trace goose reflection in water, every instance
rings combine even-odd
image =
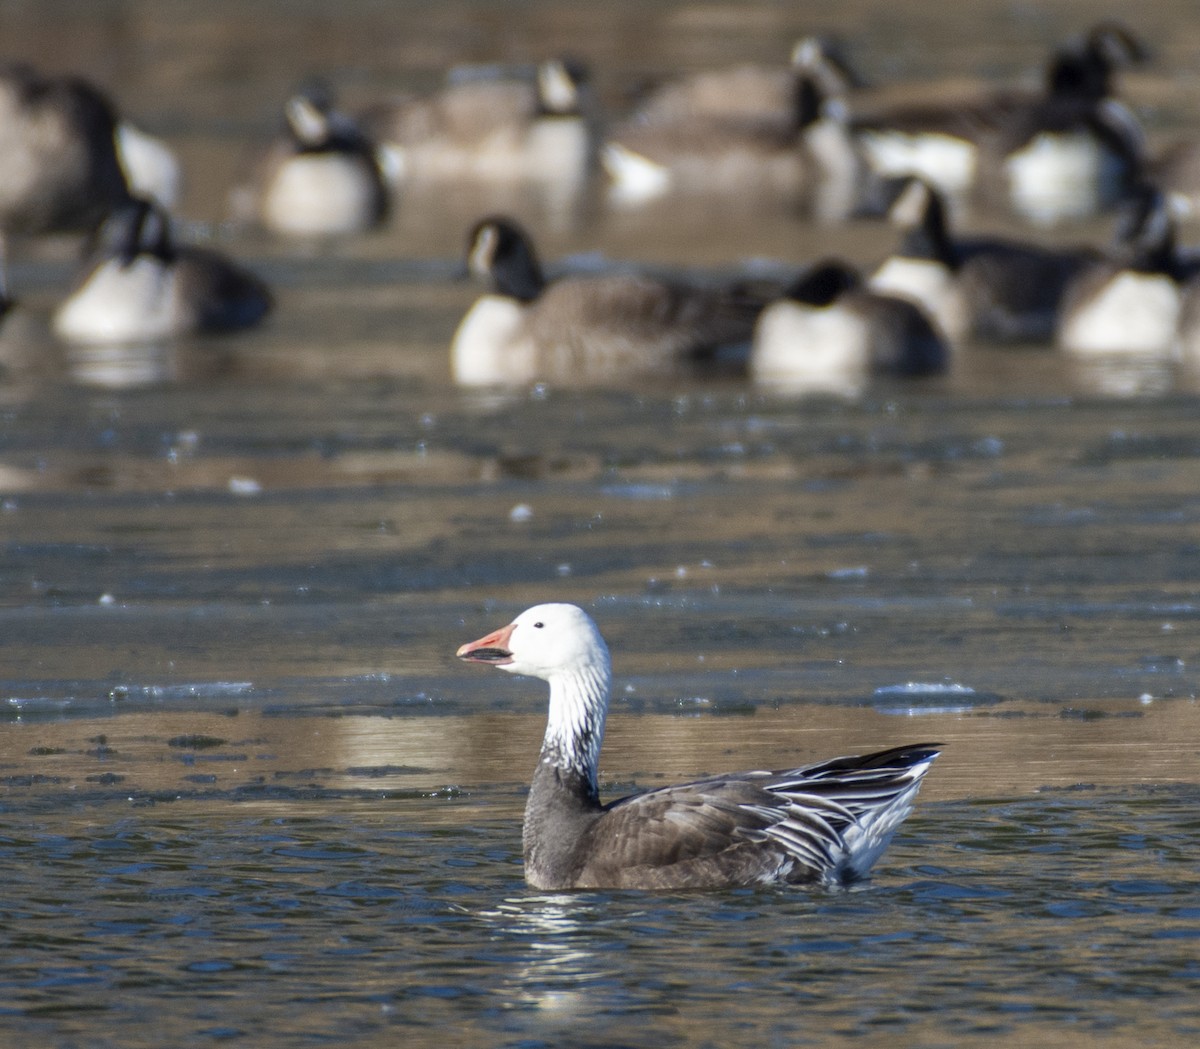
[[[601,963],[610,959],[597,940],[605,934],[604,915],[600,906],[572,893],[551,893],[505,898],[496,909],[479,913],[479,917],[497,927],[496,937],[506,942],[524,938],[529,947],[524,964],[507,969],[503,987],[497,990],[508,999],[562,1018],[566,1022],[595,1009],[594,987],[622,980],[621,968]],[[623,911],[619,920],[623,925],[636,916]]]

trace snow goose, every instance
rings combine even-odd
[[[579,606],[543,603],[522,613],[511,624],[457,649],[459,658],[546,680],[550,691],[548,723],[525,809],[523,847],[526,881],[539,889],[706,889],[773,884],[845,885],[864,878],[910,810],[921,780],[939,751],[934,744],[909,745],[863,756],[844,757],[777,772],[751,771],[713,777],[630,796],[603,805],[599,799],[597,769],[611,687],[611,666],[607,647],[593,620]]]
[[[197,246],[176,246],[171,239],[168,216],[153,202],[135,198],[113,213],[101,229],[97,245],[75,290],[60,304],[51,321],[56,334],[69,342],[97,344],[153,341],[193,333],[227,331],[254,325],[267,313],[271,305],[270,293],[260,280],[215,251]]]
[[[452,372],[460,385],[517,385],[540,381],[580,384],[611,382],[639,377],[675,375],[686,368],[719,365],[722,351],[745,355],[762,301],[733,289],[692,287],[644,276],[625,274],[569,277],[547,282],[529,237],[514,221],[499,216],[482,219],[470,233],[467,264],[472,274],[490,279],[493,290],[476,301],[461,321],[451,342]]]

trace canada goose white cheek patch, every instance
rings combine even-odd
[[[617,203],[633,205],[660,197],[670,190],[672,181],[671,174],[668,168],[618,144],[611,143],[604,146],[601,152],[601,163],[611,182],[608,195]]]

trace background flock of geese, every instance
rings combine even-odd
[[[771,194],[826,227],[858,217],[888,217],[900,230],[893,253],[867,272],[832,256],[806,265],[792,281],[674,282],[626,273],[546,279],[529,236],[511,219],[495,214],[477,222],[468,237],[467,267],[491,283],[451,338],[451,369],[458,384],[593,383],[714,371],[823,391],[855,391],[870,374],[918,376],[942,373],[964,341],[1046,342],[1076,354],[1121,354],[1168,359],[1200,354],[1200,253],[1176,245],[1177,217],[1200,208],[1200,139],[1151,157],[1137,119],[1116,95],[1119,71],[1149,59],[1144,45],[1122,24],[1104,23],[1052,50],[1038,89],[1002,88],[967,97],[868,109],[860,81],[836,46],[812,37],[795,45],[790,64],[715,70],[676,79],[649,91],[623,120],[602,120],[584,66],[572,60],[547,60],[528,75],[459,75],[433,95],[389,100],[355,116],[341,111],[324,85],[309,83],[285,104],[284,132],[265,149],[252,182],[231,195],[237,216],[285,238],[351,236],[381,225],[412,191],[466,183],[479,187],[532,186],[565,199],[598,192],[612,208],[634,208],[665,197]],[[55,308],[51,327],[62,340],[88,344],[147,341],[254,326],[270,311],[272,294],[260,279],[216,250],[176,241],[170,215],[179,197],[180,170],[169,148],[125,122],[96,86],[12,63],[0,68],[0,229],[5,255],[14,239],[64,232],[86,234],[87,253],[76,285]],[[1115,211],[1115,231],[1107,249],[957,234],[954,223],[975,208],[996,209],[1040,227]],[[10,307],[7,278],[0,278],[0,306]]]

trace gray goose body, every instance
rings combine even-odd
[[[512,221],[497,216],[479,222],[469,238],[468,265],[474,274],[487,277],[494,287],[466,313],[452,340],[452,367],[456,382],[465,385],[507,385],[541,381],[578,385],[669,375],[713,362],[723,349],[747,348],[762,301],[732,289],[695,287],[638,275],[570,277],[546,282],[528,236]]]
[[[597,766],[611,684],[608,650],[593,621],[576,605],[548,604],[531,607],[508,626],[459,648],[458,657],[541,678],[551,686],[548,725],[524,813],[523,842],[526,881],[540,889],[706,889],[773,884],[843,885],[864,878],[910,809],[921,780],[938,752],[934,745],[906,746],[863,756],[839,758],[779,772],[753,771],[711,777],[627,797],[605,805],[598,799]]]
[[[766,65],[744,63],[730,67],[704,70],[680,76],[646,90],[632,114],[631,122],[644,126],[665,126],[698,122],[752,124],[781,133],[785,133],[794,122],[795,72],[798,67],[819,65],[827,78],[826,85],[843,89],[860,86],[858,77],[847,63],[836,40],[817,37],[803,37],[793,45],[790,64]]]
[[[762,195],[793,198],[803,209],[822,221],[841,221],[856,208],[869,180],[866,163],[852,138],[846,120],[845,94],[851,81],[847,72],[814,40],[798,46],[790,78],[790,104],[786,118],[694,115],[676,120],[651,122],[636,117],[613,129],[601,152],[601,161],[610,179],[609,197],[618,204],[640,204],[675,192],[747,199]]]

